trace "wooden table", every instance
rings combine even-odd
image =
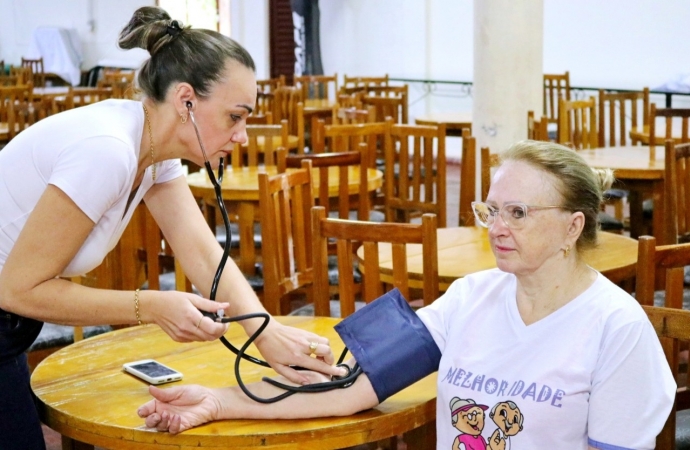
[[[671,229],[672,223],[666,215],[664,184],[665,172],[665,156],[663,147],[658,147],[654,153],[654,159],[650,159],[650,151],[648,146],[625,146],[623,147],[608,147],[589,150],[583,150],[578,152],[592,168],[613,168],[616,180],[614,187],[630,191],[629,199],[630,209],[630,236],[636,238],[645,233],[642,205],[644,199],[650,198],[654,199],[654,211],[652,221],[652,233],[657,239],[657,245],[671,244],[676,242]]]
[[[305,115],[316,114],[331,114],[333,108],[336,104],[336,102],[332,100],[328,99],[308,99],[304,101],[303,110]]]
[[[240,238],[240,255],[238,265],[244,274],[252,275],[255,271],[256,252],[254,246],[253,225],[259,216],[259,198],[258,175],[260,171],[273,175],[278,174],[275,166],[259,167],[245,167],[237,169],[226,169],[222,185],[222,194],[229,212],[237,213]],[[204,171],[187,175],[187,181],[194,196],[201,199],[207,204],[214,205],[216,201],[213,186]],[[332,166],[329,170],[329,197],[339,197],[339,168]],[[368,191],[372,192],[381,187],[383,182],[383,173],[375,169],[369,169],[368,176]],[[352,166],[348,168],[350,194],[359,194],[359,167]],[[318,197],[319,175],[316,167],[312,172],[314,187],[314,196]],[[215,211],[213,217],[207,217],[208,222],[212,224],[215,220]]]
[[[231,420],[214,422],[174,435],[147,429],[136,413],[138,407],[149,400],[148,384],[121,371],[123,363],[146,358],[153,358],[182,372],[184,379],[171,385],[200,384],[210,387],[237,385],[233,374],[234,356],[219,342],[178,344],[174,342],[155,325],[127,328],[84,340],[60,350],[43,361],[32,374],[31,385],[38,399],[44,423],[67,438],[67,445],[80,445],[73,440],[110,449],[254,449],[334,449],[371,442],[417,429],[408,448],[434,448],[436,374],[431,375],[393,396],[377,407],[351,416],[308,420]],[[339,354],[344,346],[332,327],[340,319],[304,317],[277,317],[280,322],[308,330],[329,338],[335,354]],[[258,381],[263,376],[275,376],[273,370],[242,362],[243,380],[248,383]],[[232,324],[226,336],[238,346],[247,339],[241,327]],[[249,353],[260,356],[252,345]]]
[[[450,113],[431,113],[416,117],[414,122],[418,125],[426,125],[437,126],[440,124],[446,124],[446,136],[462,136],[462,130],[467,129],[472,130],[472,112],[452,112]]]
[[[629,132],[629,136],[634,143],[639,142],[645,145],[649,145],[650,139],[649,125],[643,125],[641,128],[633,129]],[[665,132],[665,125],[657,128],[654,144],[661,147],[661,151],[663,152],[663,148],[667,139]],[[677,143],[681,143],[682,139],[680,135],[680,130],[679,130],[677,126],[673,130],[673,138]],[[677,125],[675,121],[674,125]]]
[[[481,227],[456,227],[452,228],[441,228],[437,230],[440,291],[446,291],[452,282],[467,275],[496,267],[496,261],[489,244],[488,229]],[[629,279],[635,274],[637,255],[637,241],[621,235],[601,232],[599,236],[599,247],[584,254],[584,258],[587,263],[616,283]],[[411,287],[422,288],[423,270],[421,244],[409,244],[407,248],[408,275]],[[389,244],[379,244],[379,262],[382,282],[392,283],[392,252]],[[363,259],[363,248],[359,248],[358,257]]]

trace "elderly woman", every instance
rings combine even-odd
[[[603,190],[611,185],[611,171],[590,169],[574,151],[552,143],[523,141],[504,153],[485,202],[472,205],[479,224],[488,228],[490,241],[498,267],[457,280],[438,301],[416,312],[441,353],[438,371],[437,427],[438,449],[460,448],[523,449],[651,449],[669,413],[676,388],[655,332],[637,301],[582,261],[582,253],[597,244],[597,218]],[[348,414],[375,406],[380,399],[374,378],[366,371],[351,388],[319,394],[296,395],[271,406],[254,403],[235,388],[207,389],[196,385],[164,389],[150,388],[154,399],[138,410],[147,425],[178,432],[207,421],[230,418],[298,418]],[[274,387],[259,382],[252,390],[266,394],[274,393]],[[492,421],[484,417],[489,409]]]
[[[180,342],[214,340],[223,334],[228,327],[204,317],[200,311],[215,312],[224,307],[226,316],[266,311],[232,260],[219,280],[218,303],[187,293],[171,291],[122,291],[91,289],[60,278],[86,273],[96,267],[118,242],[137,205],[143,200],[171,245],[190,280],[207,296],[223,252],[200,212],[183,175],[180,158],[204,165],[201,142],[210,163],[215,167],[237,142],[246,141],[246,119],[255,104],[257,90],[252,57],[238,43],[214,31],[184,28],[160,8],[146,7],[137,10],[120,35],[120,48],[146,48],[151,54],[137,77],[144,101],[110,100],[58,114],[36,124],[19,134],[0,154],[0,436],[2,449],[31,449],[44,447],[37,411],[32,402],[25,351],[38,334],[44,321],[73,325],[157,323],[172,339]],[[288,366],[294,364],[338,375],[327,339],[271,321],[257,343],[262,354],[275,369],[295,382],[305,383],[309,380]],[[242,324],[250,335],[260,324],[247,320]],[[199,130],[198,140],[192,121],[196,118]],[[309,358],[315,352],[321,359]]]

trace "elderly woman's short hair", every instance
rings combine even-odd
[[[500,156],[499,166],[507,161],[521,161],[553,175],[557,180],[556,187],[561,195],[563,208],[572,212],[580,211],[585,215],[585,225],[577,243],[578,250],[595,247],[597,243],[598,216],[601,206],[604,191],[610,187],[614,180],[612,169],[595,169],[588,166],[581,156],[575,151],[562,145],[548,142],[525,140],[515,144]]]

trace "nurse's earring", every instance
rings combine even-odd
[[[184,124],[187,122],[187,115],[186,115],[182,113],[178,114],[180,115],[181,123]]]
[[[564,250],[563,248],[564,258],[566,258],[568,257],[571,250],[571,248],[568,244]]]

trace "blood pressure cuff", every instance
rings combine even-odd
[[[380,402],[417,381],[438,370],[441,354],[439,349],[428,330],[398,290],[394,289],[343,320],[334,328],[368,377]]]

